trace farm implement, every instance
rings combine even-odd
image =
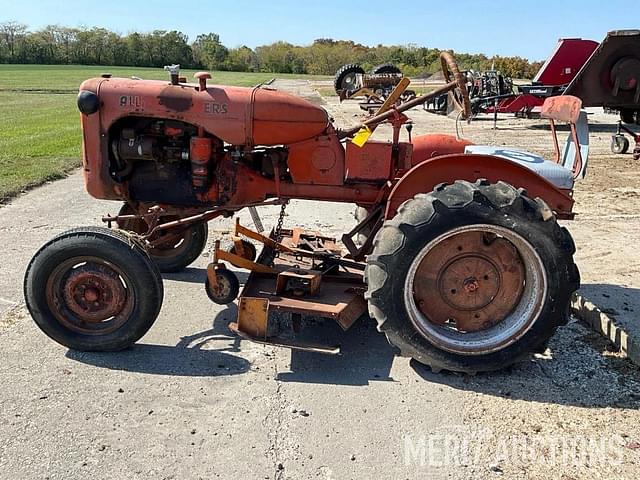
[[[365,99],[359,104],[360,108],[372,114],[380,108],[395,90],[398,85],[403,85],[403,89],[394,102],[405,102],[416,97],[415,91],[406,89],[409,83],[409,79],[405,77],[397,66],[388,63],[374,67],[370,73],[366,74],[364,70],[360,65],[348,64],[341,67],[336,73],[334,79],[334,88],[341,101],[358,98]]]

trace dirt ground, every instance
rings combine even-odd
[[[313,326],[320,341],[343,344],[342,356],[329,357],[250,344],[231,335],[226,325],[235,318],[235,309],[211,305],[202,288],[208,256],[206,252],[185,273],[164,275],[165,301],[158,322],[134,348],[117,354],[74,353],[53,343],[37,331],[24,307],[20,286],[25,267],[36,248],[57,232],[79,225],[95,225],[102,214],[116,210],[115,205],[91,199],[84,193],[79,173],[35,190],[0,209],[0,266],[0,381],[0,478],[248,478],[299,479],[424,478],[631,479],[640,476],[640,371],[579,322],[572,321],[554,336],[547,352],[503,372],[472,377],[445,373],[437,374],[396,356],[371,321],[362,321],[346,334],[332,324]],[[627,156],[612,156],[608,143],[614,118],[598,113],[591,116],[592,129],[589,175],[576,189],[578,219],[567,224],[578,245],[577,259],[586,293],[596,302],[630,318],[639,311],[640,257],[635,249],[640,231],[640,165]],[[502,118],[494,131],[490,120],[480,119],[461,128],[475,142],[513,145],[549,156],[552,148],[544,122]],[[285,222],[340,234],[353,225],[352,206],[293,202]],[[360,113],[355,103],[339,105],[335,97],[322,98],[307,81],[277,81],[275,86],[323,103],[342,126],[354,123]],[[409,113],[415,122],[414,135],[435,131],[454,132],[455,122],[417,110]],[[229,232],[233,219],[211,222],[210,242]],[[266,208],[262,215],[266,226],[273,224],[277,210]],[[375,132],[379,138],[390,138],[386,127]]]

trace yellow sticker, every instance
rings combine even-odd
[[[359,147],[363,147],[363,146],[367,141],[372,134],[372,131],[365,125],[359,130],[351,141],[354,144]]]

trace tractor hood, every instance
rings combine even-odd
[[[175,85],[162,81],[138,80],[119,78],[95,78],[85,81],[80,87],[80,98],[83,94],[91,101],[91,92],[99,98],[99,113],[103,130],[107,129],[114,121],[126,116],[140,116],[181,120],[202,127],[209,133],[232,145],[287,145],[312,138],[322,133],[329,124],[328,114],[324,109],[300,98],[271,89],[257,87],[253,88],[207,85],[204,91],[194,84],[182,84]]]

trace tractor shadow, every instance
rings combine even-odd
[[[332,346],[340,344],[341,352],[337,355],[329,355],[305,351],[291,350],[289,371],[278,373],[276,380],[284,382],[362,386],[367,385],[372,381],[393,381],[389,374],[395,357],[395,350],[387,341],[385,336],[377,331],[373,320],[364,315],[346,332],[333,320],[324,320],[304,328],[298,336],[299,340],[314,342]]]
[[[138,343],[127,349],[119,352],[80,352],[72,350],[67,351],[66,356],[72,360],[106,369],[157,375],[190,376],[196,377],[236,375],[247,372],[251,366],[251,362],[233,353],[240,353],[240,339],[231,333],[226,326],[236,317],[236,306],[232,304],[218,314],[212,328],[195,334],[182,337],[176,345],[165,345]]]
[[[207,278],[207,269],[190,266],[179,272],[171,273],[163,273],[162,276],[164,280],[166,280],[204,285]],[[246,271],[241,271],[233,270],[241,284],[245,284],[249,276]]]

